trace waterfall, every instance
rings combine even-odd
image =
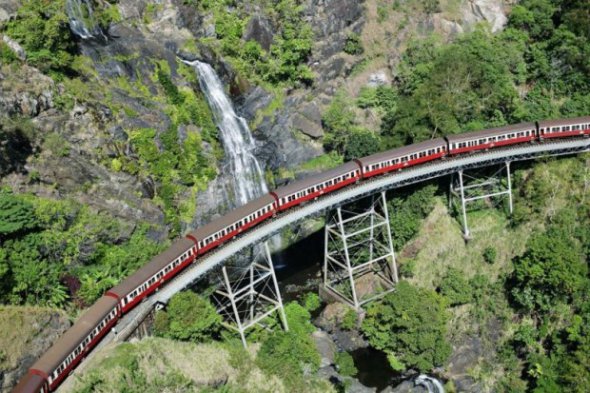
[[[429,393],[445,393],[444,388],[439,380],[428,376],[424,374],[420,374],[414,381],[415,386],[422,386],[427,389]]]
[[[68,16],[70,28],[74,34],[83,39],[86,39],[99,37],[106,38],[104,35],[95,18],[91,0],[66,0],[66,12]]]
[[[193,67],[197,72],[200,86],[205,95],[216,121],[226,156],[228,168],[227,172],[232,178],[233,187],[235,192],[235,205],[240,206],[251,200],[268,193],[268,188],[265,182],[261,166],[254,155],[255,147],[255,142],[245,119],[236,114],[231,101],[224,92],[223,85],[213,68],[208,64],[197,61],[185,62]]]

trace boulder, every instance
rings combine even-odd
[[[319,330],[312,333],[312,337],[319,353],[321,357],[320,367],[326,367],[331,365],[335,363],[335,358],[337,350],[336,346],[334,342],[330,336],[326,332]]]
[[[243,35],[243,39],[247,41],[252,40],[258,42],[263,49],[267,51],[269,50],[271,45],[273,42],[273,28],[270,22],[266,19],[259,15],[253,15],[250,19],[246,27]]]
[[[349,312],[351,310],[350,306],[339,302],[335,302],[327,305],[322,311],[316,320],[315,323],[317,326],[326,331],[331,332],[336,331],[342,320],[348,311]]]
[[[16,54],[17,58],[21,60],[22,61],[26,60],[26,53],[25,51],[20,44],[6,35],[3,35],[2,39],[5,44]]]
[[[321,138],[324,134],[323,128],[322,128],[321,124],[312,121],[306,117],[300,114],[296,114],[293,119],[293,127],[298,130],[314,139]]]
[[[463,23],[470,26],[482,21],[486,21],[490,24],[492,32],[497,32],[503,29],[507,22],[506,13],[504,9],[504,4],[503,0],[471,0],[463,3],[462,13],[463,15]]]
[[[367,86],[370,87],[375,87],[382,86],[390,84],[390,80],[387,74],[387,70],[383,69],[371,74],[368,79]]]
[[[253,120],[256,116],[257,113],[267,107],[272,101],[274,96],[261,87],[257,86],[244,95],[241,103],[239,103],[238,110],[239,114],[245,118],[249,121]]]

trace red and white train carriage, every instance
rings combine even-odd
[[[414,166],[448,156],[521,143],[554,138],[590,136],[590,117],[526,123],[475,132],[449,136],[391,150],[355,160],[325,172],[291,183],[236,209],[189,234],[186,238],[175,241],[172,246],[108,292],[84,313],[68,331],[33,365],[15,388],[14,393],[46,393],[55,390],[59,384],[124,314],[191,263],[198,262],[198,257],[278,213],[356,182],[377,175]]]

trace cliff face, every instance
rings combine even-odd
[[[142,157],[133,140],[133,130],[153,129],[160,152],[164,150],[162,140],[182,113],[170,104],[157,75],[159,69],[169,73],[172,83],[183,91],[192,91],[199,100],[199,88],[193,71],[182,66],[177,58],[200,59],[212,64],[228,86],[240,115],[248,119],[258,143],[257,155],[277,186],[302,171],[301,164],[322,154],[322,113],[338,91],[344,91],[354,97],[366,84],[390,84],[394,80],[400,55],[411,38],[439,32],[446,40],[486,19],[497,31],[505,21],[503,0],[441,1],[439,9],[430,12],[410,7],[395,10],[393,0],[303,0],[303,18],[313,30],[313,45],[307,64],[313,73],[313,83],[273,89],[248,80],[249,75],[242,75],[215,48],[220,36],[215,27],[213,15],[181,0],[121,0],[112,4],[118,16],[100,35],[75,41],[79,52],[77,71],[81,76],[74,82],[52,78],[26,63],[0,65],[0,185],[8,186],[16,192],[58,199],[70,198],[117,218],[131,226],[144,222],[152,225],[151,237],[161,241],[170,235],[172,226],[165,216],[166,205],[156,195],[162,186],[161,180],[139,167]],[[228,209],[222,201],[227,179],[222,169],[223,157],[215,143],[206,140],[206,126],[179,125],[177,132],[179,141],[198,135],[202,151],[215,175],[205,176],[192,186],[179,185],[173,203],[187,202],[174,208],[181,212],[180,233]],[[42,315],[24,308],[19,326],[33,326],[30,335],[21,341],[0,337],[18,345],[9,362],[2,360],[1,385],[7,390],[29,365],[69,325],[63,315],[49,312]],[[240,4],[250,16],[243,30],[243,38],[255,40],[266,50],[278,39],[277,24],[257,0],[245,0]],[[0,24],[14,18],[21,1],[9,0],[0,2]],[[358,36],[365,52],[357,54],[346,53],[345,48],[351,36]],[[358,113],[359,121],[368,127],[378,127],[369,109]],[[13,39],[0,37],[3,43],[12,45]],[[0,310],[0,318],[15,311]],[[28,55],[13,48],[23,59]]]
[[[60,335],[71,325],[65,313],[49,309],[26,307],[0,306],[0,392],[9,392],[19,379],[34,362],[39,357],[43,354]]]
[[[308,63],[315,77],[310,87],[295,87],[278,94],[247,82],[247,76],[238,74],[219,54],[205,46],[192,48],[187,44],[205,37],[214,41],[217,37],[211,15],[179,1],[158,2],[122,0],[114,4],[120,16],[120,22],[111,24],[102,37],[78,40],[85,85],[98,91],[81,92],[73,104],[64,105],[62,96],[67,87],[29,66],[0,68],[0,111],[5,118],[24,120],[36,131],[29,145],[14,149],[19,133],[3,140],[0,148],[9,153],[0,159],[1,181],[19,191],[60,198],[71,197],[125,220],[144,220],[160,228],[163,237],[167,232],[161,207],[153,200],[154,178],[113,170],[111,159],[122,155],[131,159],[137,154],[130,145],[129,129],[154,128],[159,133],[166,131],[172,123],[171,115],[161,104],[163,99],[154,80],[157,61],[168,63],[174,84],[198,90],[194,77],[178,70],[177,55],[211,62],[229,85],[239,110],[254,126],[253,132],[259,143],[258,154],[267,169],[277,173],[280,168],[296,168],[302,163],[322,153],[319,141],[323,134],[321,119],[323,109],[340,88],[354,93],[366,83],[390,83],[396,71],[396,60],[410,37],[435,31],[449,37],[482,20],[488,20],[495,30],[500,29],[505,20],[502,0],[463,1],[456,10],[442,2],[440,12],[427,14],[418,10],[404,9],[383,15],[375,0],[357,1],[308,0],[303,3],[304,17],[313,30],[314,42]],[[254,0],[241,5],[249,10],[251,16],[244,29],[244,37],[259,42],[263,48],[270,45],[277,34],[276,25]],[[193,219],[184,221],[184,228],[208,220],[210,216],[225,210],[219,203],[220,190],[225,184],[223,173],[218,170],[218,180],[199,190]],[[54,154],[43,142],[47,136],[56,133],[70,146],[66,154]],[[365,50],[364,54],[352,55],[343,52],[347,39],[353,34],[360,35]],[[9,1],[0,5],[0,23],[15,14],[19,1]],[[39,182],[32,185],[27,174],[39,173]],[[191,197],[189,189],[179,197]],[[371,116],[363,116],[371,127]],[[279,174],[275,181],[284,181]]]

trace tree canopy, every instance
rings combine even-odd
[[[201,342],[209,340],[220,332],[221,324],[221,316],[217,314],[214,306],[206,299],[190,291],[183,291],[172,297],[165,311],[161,311],[156,314],[155,328],[156,334],[163,337],[186,341]]]
[[[35,214],[33,205],[31,204],[7,190],[0,189],[0,240],[5,237],[32,229],[39,225],[37,218]]]
[[[550,228],[547,232],[536,235],[529,241],[527,251],[521,256],[514,260],[513,286],[512,293],[517,304],[527,311],[539,311],[546,312],[552,309],[557,303],[570,301],[575,294],[582,288],[588,271],[588,264],[584,260],[579,243],[558,228]]]
[[[404,368],[415,368],[421,371],[428,371],[437,366],[442,365],[451,352],[451,348],[445,337],[447,318],[445,299],[433,291],[416,287],[405,281],[400,281],[397,286],[395,292],[388,295],[381,301],[373,303],[368,307],[365,319],[362,325],[362,330],[369,340],[372,346],[391,354],[403,364]]]

